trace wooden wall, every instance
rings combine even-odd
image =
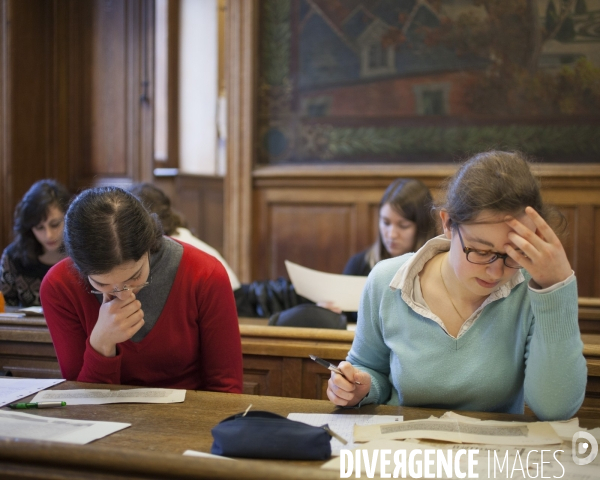
[[[377,204],[386,186],[396,177],[413,177],[421,179],[436,193],[442,180],[453,173],[456,167],[452,165],[307,165],[261,166],[256,163],[257,142],[256,127],[256,81],[258,74],[259,0],[229,0],[227,5],[225,78],[228,103],[228,174],[225,180],[225,257],[243,282],[285,275],[283,260],[287,259],[328,272],[341,272],[349,256],[361,250],[374,240],[376,233]],[[558,206],[569,220],[569,233],[563,242],[578,277],[580,296],[600,296],[600,164],[579,165],[573,163],[561,165],[539,165],[535,172],[542,178],[544,200]]]
[[[10,241],[14,206],[30,185],[39,178],[54,177],[74,191],[91,185],[152,180],[153,0],[0,0],[0,248]],[[285,274],[283,263],[285,258],[323,270],[340,273],[348,257],[374,240],[378,201],[386,185],[397,176],[416,176],[435,190],[442,179],[453,172],[453,166],[320,166],[260,167],[255,164],[255,151],[258,0],[228,0],[226,16],[225,74],[228,103],[228,173],[221,191],[221,178],[180,175],[168,183],[174,206],[180,209],[197,235],[221,251],[243,281],[272,278]],[[600,212],[600,164],[584,166],[570,165],[540,167],[545,199],[558,204],[570,221],[570,232],[564,243],[579,278],[580,296],[600,296]]]
[[[198,237],[222,253],[224,242],[223,232],[224,216],[223,177],[202,175],[180,174],[175,180],[175,195],[173,199],[173,206],[183,215],[189,229]]]
[[[0,208],[0,248],[10,242],[14,206],[33,182],[49,176],[65,183],[73,193],[84,187],[107,183],[121,184],[152,179],[152,154],[153,0],[26,0],[0,0],[0,75],[2,88],[0,94],[0,155],[2,204]]]
[[[285,275],[283,260],[288,259],[307,266],[330,272],[341,272],[349,256],[363,249],[373,241],[376,235],[377,205],[386,186],[396,177],[415,177],[425,182],[436,194],[440,183],[456,169],[455,165],[305,165],[261,166],[256,163],[257,142],[256,127],[256,81],[258,74],[258,13],[260,0],[229,0],[227,6],[226,35],[226,87],[228,103],[228,154],[225,184],[225,256],[242,281],[270,278]],[[539,165],[536,171],[542,180],[544,199],[559,206],[569,220],[569,231],[563,242],[578,277],[580,296],[600,296],[600,163],[580,166],[574,163],[562,165]]]
[[[259,167],[253,173],[253,227],[251,267],[254,279],[273,278],[286,275],[284,263],[285,258],[312,268],[339,274],[351,255],[367,247],[376,239],[379,201],[387,185],[396,177],[411,177],[420,179],[431,188],[435,198],[439,197],[439,188],[444,179],[453,173],[456,167],[452,165],[410,166],[350,166],[331,165],[311,167]],[[536,165],[535,170],[542,182],[544,200],[557,206],[568,220],[568,228],[563,240],[570,261],[577,275],[580,296],[600,297],[600,167],[587,165],[575,166]]]

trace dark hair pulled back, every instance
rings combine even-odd
[[[159,251],[163,231],[157,216],[149,213],[135,196],[119,187],[109,186],[89,189],[84,191],[74,199],[66,214],[64,237],[65,250],[82,276],[107,273],[116,267],[130,261],[137,261],[148,252]]]
[[[24,265],[33,265],[39,256],[43,254],[43,247],[36,238],[32,230],[35,226],[46,220],[51,207],[56,206],[63,214],[67,211],[70,195],[66,187],[53,179],[45,179],[35,182],[25,194],[15,209],[13,230],[15,238],[13,243],[16,247],[16,255]]]
[[[554,229],[562,230],[565,223],[564,216],[557,210],[544,204],[541,197],[540,184],[531,171],[530,163],[521,152],[487,151],[476,155],[467,160],[449,180],[445,186],[446,193],[444,203],[436,207],[447,211],[449,216],[449,227],[459,224],[475,223],[478,216],[484,212],[517,216],[523,214],[526,207],[531,205]]]
[[[161,222],[165,234],[170,236],[174,234],[179,227],[184,227],[184,222],[181,216],[171,208],[171,202],[167,195],[162,190],[150,183],[140,183],[132,186],[129,190],[132,194],[136,196],[149,211],[157,214]]]

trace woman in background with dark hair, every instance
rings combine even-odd
[[[416,251],[430,239],[436,235],[436,227],[434,218],[431,212],[433,199],[430,192],[426,185],[417,179],[398,178],[389,185],[383,195],[379,207],[379,226],[378,239],[372,246],[350,258],[344,269],[343,274],[350,275],[367,276],[373,268],[379,261]]]
[[[365,250],[356,254],[349,259],[343,271],[345,275],[367,276],[379,261],[395,257],[418,250],[430,239],[436,235],[436,225],[431,210],[433,202],[431,194],[427,186],[417,179],[398,178],[387,187],[380,201],[379,208],[378,237],[374,244]],[[357,312],[344,312],[349,322],[357,322]],[[338,308],[330,302],[322,302],[317,305],[339,312]]]
[[[62,374],[66,379],[88,382],[207,390],[242,393],[242,353],[236,309],[228,277],[222,265],[213,257],[197,249],[164,236],[158,217],[149,213],[135,196],[117,187],[104,187],[84,191],[73,202],[66,215],[64,238],[66,251],[69,257],[51,269],[42,284],[41,297],[46,319],[56,351]]]
[[[62,249],[64,216],[68,206],[70,195],[66,188],[55,180],[45,179],[34,183],[15,208],[14,228],[15,240],[4,250],[0,263],[0,289],[7,305],[25,307],[40,305],[39,291],[42,280],[51,267],[65,257]]]

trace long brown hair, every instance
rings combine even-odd
[[[406,219],[416,223],[417,229],[412,251],[416,251],[436,234],[436,226],[431,210],[433,201],[430,191],[424,183],[416,179],[398,178],[389,185],[382,196],[379,206],[379,212],[384,205],[388,204],[400,215]],[[365,259],[371,268],[381,260],[391,257],[384,244],[379,231],[378,239],[367,252]]]
[[[13,243],[16,247],[17,256],[24,265],[33,265],[43,253],[43,248],[32,231],[33,227],[46,220],[51,207],[56,206],[63,214],[67,211],[70,195],[65,186],[52,179],[42,179],[33,184],[20,201],[15,209],[13,230],[15,234],[15,239]]]

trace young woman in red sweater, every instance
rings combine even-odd
[[[164,236],[158,217],[150,214],[133,195],[117,187],[103,187],[86,190],[75,199],[67,212],[65,221],[64,242],[68,258],[55,265],[46,276],[41,288],[41,298],[47,323],[53,340],[62,374],[66,379],[87,382],[207,390],[242,393],[242,363],[241,344],[235,304],[227,274],[219,261],[197,249]]]

